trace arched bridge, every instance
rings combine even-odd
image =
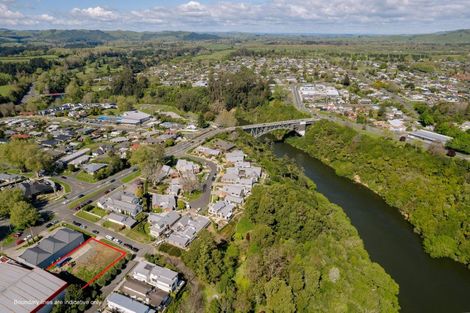
[[[267,123],[240,126],[240,128],[249,133],[255,137],[259,137],[268,133],[272,131],[281,129],[294,131],[303,136],[305,133],[306,127],[310,125],[319,120],[318,118],[310,118],[308,119],[303,119],[283,121]]]

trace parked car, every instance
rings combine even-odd
[[[26,235],[28,236],[24,237],[24,241],[26,241],[32,238],[32,235]]]
[[[13,237],[18,238],[22,235],[22,232],[15,232],[17,233],[13,234]]]
[[[17,240],[16,241],[16,245],[19,245],[25,242],[25,240],[23,239],[19,239]]]
[[[106,235],[105,238],[112,241],[114,240],[114,237],[109,235]]]
[[[61,176],[62,179],[67,179],[67,177],[65,176]]]
[[[81,225],[80,228],[85,229],[88,227],[85,225]]]
[[[57,220],[55,220],[51,222],[53,223],[51,224],[55,225],[60,222]]]
[[[113,239],[113,240],[115,243],[122,244],[122,241],[120,239],[116,238]]]
[[[92,230],[92,233],[97,234],[99,234],[99,231],[97,230]]]
[[[72,221],[72,222],[75,226],[79,226],[79,228],[82,224],[76,221]]]
[[[84,197],[84,194],[80,194],[79,193],[78,198],[80,198]]]
[[[115,179],[111,179],[110,181],[111,183],[115,182]]]
[[[52,227],[53,225],[51,222],[46,224],[46,228]]]

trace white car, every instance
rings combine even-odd
[[[105,238],[112,241],[113,239],[114,241],[114,237],[109,235],[106,235]]]
[[[122,241],[120,239],[116,238],[114,238],[113,241],[119,244],[122,244]]]

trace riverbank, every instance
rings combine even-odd
[[[470,186],[467,178],[470,168],[467,162],[434,156],[413,146],[381,138],[375,138],[359,133],[352,129],[327,121],[320,121],[309,128],[304,138],[289,138],[287,142],[335,169],[336,174],[361,183],[379,195],[390,205],[399,209],[402,215],[414,226],[414,230],[422,236],[425,250],[433,257],[449,257],[457,261],[468,265],[470,261],[470,242],[465,236],[470,219],[470,197]]]
[[[411,224],[404,220],[397,209],[388,205],[380,196],[360,184],[355,183],[349,178],[338,176],[334,169],[285,142],[276,142],[273,146],[274,153],[278,158],[285,157],[290,159],[303,169],[304,174],[315,182],[319,192],[327,197],[329,201],[338,205],[342,208],[359,234],[372,261],[381,265],[385,270],[400,285],[399,302],[402,313],[431,312],[467,312],[470,307],[470,273],[464,265],[447,258],[432,258],[422,249],[421,238],[413,230]]]

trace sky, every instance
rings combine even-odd
[[[173,1],[165,0],[110,0],[106,1],[76,0],[0,0],[0,28],[19,29],[91,29],[149,31],[178,30],[204,32],[295,33],[348,34],[396,34],[427,33],[450,30],[470,28],[470,0],[282,0],[264,1],[260,0],[222,1],[212,0],[208,1],[200,0]]]

